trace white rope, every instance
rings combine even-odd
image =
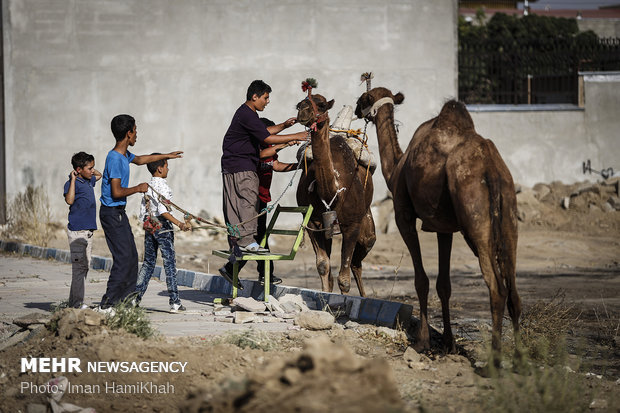
[[[321,197],[321,200],[325,206],[328,211],[330,210],[331,206],[336,198],[338,194],[346,189],[346,187],[343,187],[339,189],[331,200],[329,204],[327,204]]]
[[[379,108],[385,104],[390,104],[394,105],[393,99],[390,97],[385,97],[378,100],[369,108],[368,107],[361,110],[363,117],[366,117],[369,113],[372,117],[376,116],[377,112],[378,112]]]

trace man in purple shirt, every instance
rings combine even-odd
[[[223,179],[223,210],[225,221],[238,229],[239,233],[234,236],[229,235],[228,240],[231,247],[236,243],[243,251],[258,252],[260,248],[254,239],[257,229],[257,219],[253,219],[258,214],[258,189],[259,183],[257,171],[261,143],[268,144],[279,144],[294,141],[306,140],[308,136],[306,131],[285,135],[276,135],[281,131],[291,126],[296,122],[296,118],[291,118],[282,123],[267,128],[259,118],[257,112],[263,111],[269,102],[271,87],[261,80],[254,80],[247,89],[246,100],[237,110],[223,139],[221,164]],[[229,263],[219,269],[220,274],[232,284],[233,264]],[[246,263],[241,261],[240,267]],[[236,225],[248,221],[243,225]],[[239,284],[236,288],[243,288]]]

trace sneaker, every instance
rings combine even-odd
[[[109,307],[103,308],[99,306],[98,306],[94,308],[94,312],[95,311],[110,317],[113,317],[116,313],[113,307]]]
[[[256,252],[262,253],[267,252],[269,252],[269,250],[260,246],[258,243],[254,242],[244,247],[240,247],[241,251],[257,253]]]
[[[233,276],[230,274],[228,272],[225,267],[221,267],[219,270],[220,275],[230,283],[233,284]],[[239,281],[235,287],[240,290],[244,289],[243,288],[243,287]]]
[[[180,303],[176,304],[174,304],[170,305],[170,309],[169,312],[171,313],[175,313],[182,312],[186,311],[186,308]]]
[[[271,275],[270,278],[270,284],[277,285],[282,283],[282,279],[274,275]],[[260,275],[259,276],[259,283],[262,285],[264,285],[264,276]]]

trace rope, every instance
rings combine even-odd
[[[226,226],[208,221],[208,220],[196,215],[192,214],[174,203],[155,190],[151,185],[147,183],[149,187],[157,196],[159,201],[163,203],[166,208],[171,212],[171,207],[173,207],[184,214],[184,219],[187,221],[193,219],[198,222],[201,222],[207,224],[206,226],[197,227],[197,229],[209,229],[213,228],[218,229],[224,229],[229,230]]]
[[[325,206],[328,212],[330,210],[331,206],[339,193],[346,189],[346,187],[342,187],[336,191],[336,193],[331,200],[329,204],[327,204],[321,197],[321,200]]]

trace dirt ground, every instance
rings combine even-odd
[[[490,322],[488,290],[482,279],[478,263],[460,235],[455,235],[452,256],[452,322],[461,354],[445,356],[436,349],[421,356],[413,352],[404,331],[391,337],[375,327],[344,328],[338,325],[328,332],[293,331],[261,337],[261,348],[239,348],[234,339],[195,337],[141,340],[130,335],[111,333],[100,327],[78,334],[84,337],[55,337],[52,332],[0,353],[0,394],[7,397],[3,403],[3,412],[25,407],[26,400],[8,390],[8,384],[26,380],[43,382],[52,375],[23,375],[8,366],[6,361],[23,355],[78,356],[84,360],[187,360],[189,370],[181,375],[156,374],[151,381],[174,383],[176,390],[173,395],[65,395],[69,402],[101,411],[273,411],[475,411],[485,408],[490,397],[501,389],[497,381],[479,376],[474,363],[484,361],[484,345]],[[620,367],[619,333],[620,295],[620,213],[605,205],[610,197],[617,197],[617,181],[596,185],[582,183],[568,186],[557,183],[521,189],[519,200],[519,242],[517,260],[517,284],[525,311],[539,303],[561,297],[572,318],[567,336],[567,362],[581,384],[577,400],[601,411],[618,411]],[[393,223],[390,200],[375,202],[375,217],[379,231],[376,245],[364,262],[364,282],[368,296],[412,303],[417,318],[418,309],[411,258]],[[223,235],[198,232],[177,234],[178,267],[214,273],[223,261],[211,255],[211,250],[226,246]],[[288,285],[318,289],[320,285],[314,264],[314,255],[308,239],[294,261],[276,264],[276,273]],[[437,251],[435,234],[420,233],[424,264],[433,286],[437,271]],[[430,289],[430,325],[441,331],[441,307],[435,291]],[[143,374],[111,375],[107,380],[130,383],[146,379]],[[93,255],[109,255],[101,230],[97,231]],[[339,266],[339,243],[336,239],[331,270],[336,272]],[[66,239],[60,231],[50,245],[65,249]],[[256,278],[255,267],[250,263],[241,274],[241,278]],[[71,383],[88,382],[88,375],[68,375]],[[274,239],[271,249],[288,248],[284,240]],[[569,209],[560,205],[568,197]],[[141,239],[137,237],[138,250],[142,250]],[[351,294],[358,293],[353,283]]]

